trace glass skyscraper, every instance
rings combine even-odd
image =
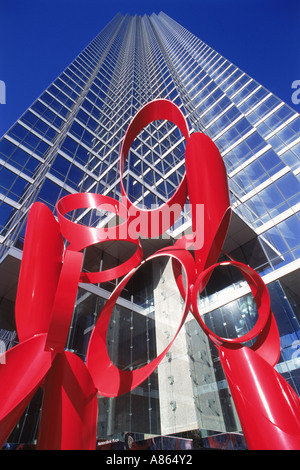
[[[44,202],[56,216],[55,203],[64,195],[80,192],[98,193],[120,199],[119,155],[123,138],[131,119],[142,106],[154,99],[165,98],[177,104],[186,116],[191,131],[206,133],[219,148],[227,170],[233,215],[223,249],[237,260],[248,264],[259,272],[268,286],[273,310],[281,336],[281,354],[277,369],[300,395],[300,123],[299,114],[241,70],[163,12],[149,16],[117,15],[23,114],[3,137],[0,143],[0,338],[7,349],[18,341],[15,331],[14,303],[28,211],[34,201]],[[187,431],[200,430],[203,437],[221,433],[240,433],[241,429],[232,399],[216,351],[191,315],[168,354],[154,373],[132,392],[117,398],[99,397],[98,439],[121,438],[127,431],[138,435],[185,435]],[[108,345],[112,361],[121,368],[130,369],[146,363],[158,354],[169,341],[177,327],[176,316],[180,317],[182,304],[168,262],[157,261],[145,265],[126,287],[118,301],[111,320]],[[155,121],[141,132],[132,145],[124,171],[127,194],[137,204],[147,208],[161,204],[170,198],[180,183],[185,170],[184,155],[185,139],[171,122]],[[206,322],[220,336],[239,336],[252,327],[257,315],[254,301],[235,271],[229,269],[213,275],[200,306]],[[116,285],[117,281],[98,285],[80,284],[71,327],[66,347],[84,359],[90,334],[103,305]],[[128,247],[115,247],[108,243],[85,250],[84,269],[94,271],[114,266],[128,256]],[[35,442],[42,394],[39,390],[10,438],[11,442]],[[141,241],[146,256],[192,229],[188,203],[166,238]],[[109,215],[92,210],[82,210],[72,215],[77,222],[92,226],[107,223]]]

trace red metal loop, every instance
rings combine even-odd
[[[146,379],[155,369],[168,351],[173,343],[182,326],[189,311],[191,299],[191,293],[189,288],[186,292],[184,312],[176,333],[173,339],[164,351],[148,364],[138,369],[131,371],[126,371],[118,369],[112,362],[108,354],[106,340],[109,323],[112,312],[118,298],[121,292],[127,283],[138,269],[137,267],[127,275],[118,285],[106,303],[98,319],[89,342],[87,354],[87,366],[93,378],[94,382],[99,394],[105,396],[118,396],[128,392],[133,389]],[[144,263],[160,256],[168,256],[175,259],[181,264],[185,272],[187,285],[193,285],[195,273],[195,267],[193,258],[191,254],[185,250],[179,250],[168,248],[159,251],[145,260]]]
[[[57,208],[58,217],[63,235],[70,243],[67,250],[78,251],[101,242],[123,240],[131,243],[136,246],[136,250],[132,257],[123,263],[114,268],[99,272],[88,273],[84,272],[81,273],[80,280],[87,283],[99,283],[104,282],[121,277],[139,264],[143,256],[143,252],[139,240],[138,236],[131,236],[128,223],[128,216],[126,207],[121,203],[109,197],[91,193],[79,193],[66,196],[58,201]],[[68,212],[84,208],[101,210],[100,209],[114,213],[125,221],[118,225],[106,228],[102,228],[90,227],[73,222],[65,217]]]
[[[159,207],[151,210],[146,210],[138,208],[131,202],[126,193],[123,182],[123,175],[125,162],[130,148],[134,140],[145,126],[156,120],[167,120],[174,123],[180,130],[187,141],[189,137],[189,129],[185,118],[181,111],[175,104],[168,100],[163,99],[159,99],[150,102],[140,109],[131,122],[127,129],[122,145],[120,156],[120,180],[122,199],[123,204],[128,208],[130,219],[138,214],[139,220],[139,235],[149,238],[159,236],[171,227],[179,215],[187,199],[187,192],[186,175],[184,174],[182,180],[174,194],[166,203]]]
[[[258,273],[247,265],[232,260],[224,262],[218,263],[209,267],[199,275],[195,283],[192,295],[193,314],[203,330],[213,343],[218,347],[224,344],[239,344],[244,343],[258,337],[257,344],[251,347],[262,355],[269,363],[273,364],[277,362],[280,352],[279,334],[275,323],[272,319],[273,315],[271,311],[269,293],[267,287]],[[198,308],[198,293],[203,291],[205,285],[213,270],[219,266],[233,266],[237,267],[249,285],[258,309],[258,320],[252,329],[243,336],[235,338],[227,338],[221,337],[209,329],[203,320]],[[267,346],[265,343],[266,339],[268,342]]]

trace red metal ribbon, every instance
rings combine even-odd
[[[156,237],[166,232],[173,224],[178,217],[187,199],[187,191],[186,176],[185,173],[176,191],[168,201],[159,207],[149,210],[138,208],[131,202],[126,193],[123,181],[123,174],[125,162],[131,145],[142,129],[155,120],[167,120],[175,124],[180,130],[187,141],[189,138],[189,129],[185,118],[182,112],[175,104],[168,100],[163,99],[159,99],[148,103],[138,111],[128,127],[122,144],[120,156],[120,180],[122,200],[128,211],[129,217],[128,224],[132,223],[137,216],[139,220],[139,235],[147,238]]]
[[[146,365],[135,370],[131,371],[120,370],[112,363],[107,350],[107,334],[110,318],[114,307],[119,296],[126,285],[138,268],[136,268],[129,273],[118,285],[106,303],[97,322],[90,339],[87,355],[87,365],[99,393],[104,396],[118,396],[128,392],[133,389],[141,383],[153,372],[169,350],[180,330],[190,309],[191,297],[191,290],[187,289],[185,297],[185,303],[181,321],[173,338],[168,345],[156,358]],[[192,254],[185,250],[180,250],[169,248],[160,250],[143,262],[149,262],[154,259],[161,256],[167,256],[175,259],[180,264],[184,271],[186,277],[187,285],[193,285],[195,273],[195,267]]]
[[[121,203],[109,197],[91,193],[78,193],[66,196],[58,201],[57,208],[58,217],[60,224],[62,234],[70,243],[68,247],[68,251],[79,251],[90,246],[107,241],[126,241],[136,246],[136,251],[128,260],[114,268],[99,272],[82,272],[80,276],[81,281],[87,283],[103,283],[123,276],[139,264],[143,256],[143,253],[138,236],[131,236],[128,227],[128,216],[126,207]],[[90,227],[73,222],[64,216],[69,212],[83,208],[110,211],[121,218],[126,219],[120,225],[104,228]]]

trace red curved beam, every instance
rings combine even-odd
[[[120,294],[127,283],[138,269],[138,267],[129,273],[118,285],[106,303],[98,319],[89,342],[86,362],[99,394],[103,396],[119,396],[132,390],[147,378],[155,369],[169,350],[181,328],[189,311],[191,298],[191,294],[190,289],[187,290],[183,315],[174,338],[163,352],[148,364],[138,369],[131,371],[126,371],[118,369],[112,362],[107,351],[106,339],[110,319],[113,309]],[[185,250],[178,250],[168,247],[168,249],[164,249],[157,252],[148,258],[145,262],[161,256],[167,256],[175,259],[183,268],[185,272],[187,283],[190,287],[193,283],[195,274],[194,261],[192,255]]]
[[[248,347],[235,345],[234,348],[225,343],[219,350],[221,363],[225,373],[249,450],[300,450],[300,401],[295,392],[276,370],[258,354]]]
[[[25,240],[20,271],[16,301],[15,308],[15,315],[18,337],[20,342],[27,340],[37,334],[48,332],[50,322],[53,303],[62,266],[63,259],[64,245],[59,225],[49,208],[43,204],[38,202],[33,204],[29,212],[25,236]]]
[[[300,445],[300,399],[288,384],[273,367],[277,363],[280,353],[280,340],[277,326],[271,311],[269,294],[266,286],[257,272],[247,266],[232,260],[211,266],[207,269],[197,278],[192,295],[193,313],[202,329],[219,350],[221,363],[227,379],[249,449],[256,450],[298,450]],[[249,285],[254,297],[258,311],[258,319],[254,327],[246,334],[237,338],[226,338],[218,336],[206,326],[199,312],[197,302],[198,292],[207,281],[212,271],[218,266],[229,266],[236,266],[244,276]],[[248,347],[242,343],[257,338],[253,346]]]
[[[145,126],[156,120],[167,120],[173,123],[179,128],[186,140],[189,140],[189,129],[185,118],[182,112],[175,104],[168,100],[163,99],[159,99],[150,102],[140,109],[134,117],[128,127],[124,138],[122,144],[120,156],[120,180],[122,199],[123,204],[127,207],[129,216],[129,225],[138,215],[139,221],[139,235],[149,238],[159,236],[170,228],[178,217],[187,199],[187,194],[186,175],[183,176],[182,180],[174,194],[166,203],[159,207],[151,210],[137,209],[127,196],[123,182],[123,175],[125,162],[130,148],[134,140]]]
[[[271,311],[269,294],[266,286],[259,274],[254,270],[245,264],[234,261],[227,261],[212,265],[201,273],[197,278],[194,287],[192,297],[193,313],[199,324],[208,337],[212,340],[217,347],[225,343],[231,344],[236,343],[240,344],[252,340],[261,334],[267,324],[272,313]],[[199,312],[197,300],[198,300],[198,293],[203,291],[203,289],[211,275],[212,271],[216,268],[222,266],[233,266],[237,267],[248,283],[257,305],[258,313],[258,319],[252,330],[241,337],[235,338],[227,338],[221,337],[208,328]],[[278,330],[272,330],[273,335],[270,341],[272,342],[273,350],[269,349],[270,356],[272,363],[277,362],[280,352],[280,347]]]
[[[76,299],[82,264],[83,254],[79,252],[66,251],[64,261],[55,296],[45,348],[47,350],[52,350],[58,353],[63,352],[66,345],[72,319],[74,307]]]
[[[44,394],[39,430],[37,450],[95,450],[98,413],[98,404],[96,390],[88,370],[82,360],[73,353],[67,351],[62,354],[57,354],[56,358],[50,371],[47,375]]]
[[[143,256],[143,251],[137,236],[130,236],[128,228],[128,216],[126,207],[121,203],[110,197],[91,193],[79,193],[66,196],[58,201],[57,208],[58,217],[60,224],[62,234],[70,243],[67,250],[78,251],[101,242],[122,240],[133,244],[137,247],[135,253],[127,260],[116,267],[99,272],[82,272],[80,278],[81,282],[92,283],[103,283],[123,276],[139,264]],[[94,209],[100,210],[101,208],[114,213],[125,221],[116,226],[105,228],[90,227],[73,222],[65,217],[67,213],[83,208]]]
[[[218,149],[211,139],[204,134],[198,132],[194,134],[188,139],[186,147],[185,158],[189,200],[191,208],[193,233],[194,237],[194,248],[197,273],[201,274],[203,270],[217,262],[227,233],[231,215],[230,201],[226,170],[223,160]],[[198,219],[199,206],[203,205],[204,215],[204,219],[200,221]]]
[[[48,351],[44,351],[47,334],[40,334],[28,339],[6,352],[5,357],[5,364],[0,365],[1,402],[0,411],[0,449],[2,447],[11,432],[17,423],[29,402],[40,385],[51,366],[55,355]]]

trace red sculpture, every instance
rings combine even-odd
[[[118,396],[135,388],[152,373],[172,345],[190,310],[203,330],[219,350],[221,362],[228,381],[249,449],[300,449],[300,399],[274,368],[280,353],[279,333],[270,307],[268,290],[259,275],[250,267],[231,260],[225,263],[217,263],[230,221],[230,206],[226,172],[222,159],[216,146],[206,135],[197,132],[190,136],[187,123],[180,109],[169,100],[159,99],[149,103],[138,112],[127,129],[121,150],[120,167],[122,202],[96,194],[72,194],[61,199],[57,205],[58,223],[47,206],[35,202],[29,212],[16,304],[16,324],[20,344],[6,352],[6,363],[0,365],[0,446],[4,444],[38,387],[43,387],[44,393],[37,449],[95,449],[98,410],[97,393],[106,396]],[[126,284],[143,263],[160,256],[168,256],[172,258],[174,276],[185,303],[184,312],[175,336],[164,351],[150,363],[134,371],[122,371],[112,364],[106,348],[106,337],[111,313],[119,295]],[[166,119],[178,126],[186,140],[185,162],[186,172],[176,192],[163,206],[152,210],[138,209],[128,198],[122,180],[123,170],[128,152],[135,138],[146,125],[157,119]],[[249,285],[257,305],[259,317],[253,329],[243,337],[233,339],[221,338],[207,328],[199,312],[197,303],[198,293],[203,291],[214,268],[230,264],[239,269]],[[65,349],[79,282],[99,283],[114,279],[124,277],[105,304],[90,338],[86,362]],[[121,265],[103,272],[87,273],[82,271],[82,249],[106,240],[125,240],[137,246],[134,255]],[[154,237],[163,233],[172,226],[186,202],[187,196],[191,205],[193,234],[177,240],[175,245],[160,250],[144,261],[139,236]],[[66,216],[71,210],[104,208],[125,220],[115,227],[103,228],[87,227],[70,221]],[[200,205],[204,210],[203,224],[199,225],[197,210]],[[257,340],[251,348],[243,344],[253,338]],[[64,249],[64,240],[69,243]]]

